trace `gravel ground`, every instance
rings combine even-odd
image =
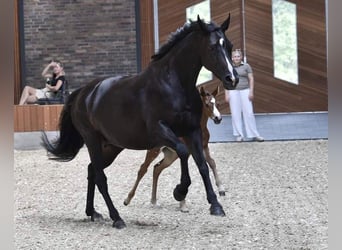
[[[14,151],[15,201],[15,249],[328,249],[328,140],[314,140],[312,141],[301,141],[225,143],[210,144],[211,153],[217,164],[219,173],[226,190],[226,196],[218,197],[226,213],[225,217],[211,216],[205,194],[204,186],[193,160],[189,159],[189,164],[192,181],[187,198],[190,211],[186,214],[179,211],[178,203],[174,200],[172,192],[180,177],[179,161],[161,173],[158,190],[159,207],[151,207],[150,201],[152,178],[152,166],[142,181],[130,205],[124,207],[123,202],[135,180],[137,171],[145,156],[145,151],[124,150],[106,171],[110,193],[114,203],[127,225],[125,229],[120,230],[114,229],[103,200],[97,190],[95,199],[96,209],[104,215],[104,221],[91,222],[85,215],[88,155],[84,147],[72,162],[60,163],[48,160],[44,150],[24,151]]]

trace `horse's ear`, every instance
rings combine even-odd
[[[201,20],[199,15],[197,15],[197,22],[199,25],[202,31],[207,32],[208,32],[208,31],[205,24],[204,24],[202,20]]]
[[[221,28],[224,33],[228,28],[230,24],[230,12],[229,15],[227,19],[221,24]]]

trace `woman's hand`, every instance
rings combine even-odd
[[[230,100],[229,95],[229,90],[225,90],[225,100],[228,104],[229,102],[229,98]]]
[[[50,67],[54,67],[58,64],[57,63],[53,61],[49,64]]]
[[[250,101],[253,101],[254,97],[254,95],[253,91],[249,91],[249,96],[248,97]]]

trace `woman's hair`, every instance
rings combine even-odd
[[[242,58],[242,53],[241,49],[236,49],[232,51],[232,55],[237,54],[239,54]]]
[[[59,66],[63,68],[63,65],[61,61],[57,60],[53,61],[56,62],[58,65],[59,63]]]
[[[50,62],[54,62],[59,65],[62,69],[61,75],[65,75],[65,73],[63,65],[61,61],[57,60],[53,60]]]
[[[50,60],[49,64],[50,63],[53,62],[57,63],[60,67],[64,68],[62,62],[58,60]]]

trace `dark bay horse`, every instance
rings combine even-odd
[[[136,76],[113,77],[95,80],[73,92],[65,104],[60,117],[60,135],[54,142],[50,142],[44,132],[42,137],[44,146],[50,154],[51,159],[62,161],[70,161],[76,156],[85,143],[90,157],[90,163],[88,167],[88,184],[86,208],[86,213],[93,220],[101,216],[94,208],[94,194],[96,185],[105,201],[115,228],[122,228],[126,226],[114,205],[108,191],[107,178],[103,170],[109,166],[123,149],[142,150],[165,146],[172,148],[177,154],[181,163],[181,175],[180,182],[174,189],[174,198],[179,201],[184,200],[191,182],[188,170],[188,156],[190,152],[198,168],[204,183],[211,214],[224,217],[225,212],[218,201],[210,180],[208,167],[203,154],[202,140],[200,124],[202,108],[202,102],[195,83],[200,70],[203,65],[224,83],[227,89],[234,89],[238,81],[238,75],[232,66],[231,57],[232,45],[225,35],[230,23],[230,16],[219,26],[211,22],[206,24],[198,17],[197,21],[188,23],[173,33],[168,42],[160,48],[147,68]],[[178,138],[182,136],[186,144]]]
[[[211,157],[209,149],[209,144],[210,134],[207,125],[208,119],[211,118],[215,124],[220,124],[222,117],[217,107],[215,98],[219,90],[219,86],[211,93],[205,90],[202,85],[199,90],[203,105],[201,123],[203,152],[206,160],[214,175],[216,186],[218,187],[220,196],[226,195],[218,174],[216,165],[215,160]],[[162,148],[154,148],[146,152],[145,160],[141,165],[137,175],[137,178],[133,186],[124,202],[125,205],[128,205],[134,196],[137,188],[141,180],[146,173],[148,168],[153,161],[158,157],[161,152],[163,152],[164,156],[153,168],[153,175],[152,190],[151,203],[156,206],[157,200],[157,192],[158,180],[160,175],[162,171],[168,167],[179,158],[175,151],[167,147]],[[183,213],[188,211],[185,200],[180,201],[180,209]]]

